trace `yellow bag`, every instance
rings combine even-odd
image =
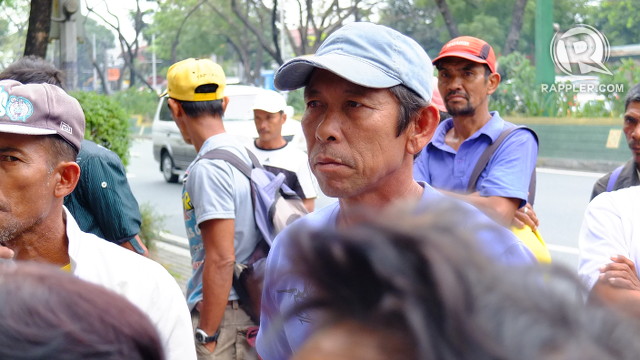
[[[551,256],[544,240],[538,230],[533,231],[529,226],[525,225],[524,227],[520,228],[511,225],[510,229],[529,249],[540,263],[551,263]]]

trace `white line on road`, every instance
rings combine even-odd
[[[582,176],[589,177],[598,178],[602,177],[605,173],[595,172],[589,172],[579,171],[567,170],[547,168],[537,168],[536,171],[542,173],[562,175]]]
[[[574,255],[579,255],[579,250],[578,248],[560,245],[551,244],[547,244],[547,248],[551,251],[564,253]]]

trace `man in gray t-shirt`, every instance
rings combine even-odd
[[[195,59],[191,58],[173,64],[168,71],[167,103],[185,141],[193,145],[199,154],[186,170],[182,196],[185,222],[191,252],[193,272],[187,286],[187,300],[192,316],[198,359],[253,359],[257,357],[254,349],[250,347],[245,337],[237,336],[255,325],[244,310],[239,305],[237,293],[231,288],[235,262],[244,263],[255,247],[259,238],[254,218],[249,180],[238,170],[224,160],[199,159],[212,149],[224,149],[231,152],[247,163],[251,164],[246,150],[238,140],[225,132],[222,118],[229,99],[224,96],[225,76],[221,66],[208,59]]]

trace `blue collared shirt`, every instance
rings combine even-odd
[[[449,118],[439,125],[432,140],[423,150],[414,162],[414,176],[416,180],[426,182],[436,188],[461,193],[466,193],[469,179],[475,165],[486,148],[497,139],[503,130],[514,125],[503,120],[495,110],[490,120],[480,129],[462,143],[457,151],[445,143],[445,135],[453,126],[453,119]],[[528,197],[528,192],[531,173],[535,168],[537,157],[538,145],[533,135],[528,130],[515,130],[496,151],[485,168],[479,176],[476,189],[481,196],[497,196],[521,199],[520,207],[524,205]]]

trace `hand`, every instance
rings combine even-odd
[[[600,272],[601,274],[598,281],[601,281],[618,288],[640,291],[640,280],[637,275],[635,264],[629,259],[622,255],[619,255],[611,257],[612,263],[607,264],[600,268]]]
[[[216,347],[217,343],[218,342],[214,341],[203,345],[209,352],[213,354],[214,351]]]
[[[0,259],[9,259],[9,260],[14,258],[15,254],[13,250],[7,247],[5,247],[0,245]]]
[[[537,215],[530,204],[528,203],[522,207],[516,210],[514,218],[512,221],[512,225],[517,226],[515,227],[521,228],[527,225],[533,230],[535,231],[539,225],[539,220],[537,217]]]

